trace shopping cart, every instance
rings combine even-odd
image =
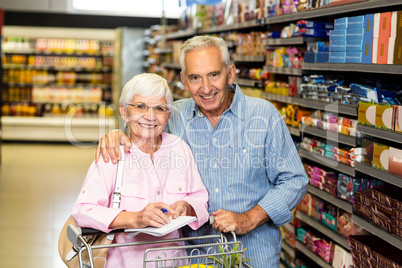
[[[238,263],[238,267],[252,267],[243,263],[243,254],[245,250],[241,241],[237,241],[234,231],[230,233],[234,241],[229,241],[225,234],[208,235],[204,236],[157,240],[158,241],[147,241],[123,243],[118,243],[106,245],[92,245],[94,236],[102,234],[102,232],[88,228],[81,228],[69,225],[67,229],[67,234],[69,239],[78,255],[80,268],[94,267],[95,268],[104,268],[94,266],[93,256],[92,252],[99,249],[106,248],[160,244],[196,240],[202,240],[202,243],[196,245],[172,246],[152,248],[147,249],[144,254],[143,268],[150,267],[166,268],[171,267],[194,268],[230,268],[234,262]],[[89,261],[84,263],[83,258],[83,252],[87,252]],[[114,230],[113,234],[124,232],[124,230]],[[156,255],[149,253],[157,251],[156,257],[149,257]],[[172,258],[172,254],[165,254],[169,251],[174,253]]]

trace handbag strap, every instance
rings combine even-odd
[[[124,162],[126,157],[124,149],[124,146],[120,146],[120,152],[122,156],[120,161],[118,163],[117,170],[117,174],[115,188],[112,199],[113,204],[113,208],[119,208],[121,199],[121,189],[123,177]]]
[[[123,176],[124,163],[126,156],[124,149],[124,148],[125,147],[120,145],[121,160],[118,162],[117,171],[116,181],[115,185],[115,189],[113,193],[112,202],[113,203],[112,207],[114,208],[118,208],[120,207],[121,195],[121,188],[122,184]],[[113,240],[114,238],[114,234],[110,234],[106,236],[108,240]]]

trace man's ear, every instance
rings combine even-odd
[[[228,82],[229,85],[231,85],[235,82],[236,68],[234,64],[232,64],[229,69]]]
[[[184,87],[184,90],[187,92],[189,92],[189,88],[186,82],[185,77],[183,73],[184,72],[180,72],[180,76],[182,83]]]
[[[119,110],[122,118],[127,124],[128,122],[128,117],[126,113],[126,108],[122,105],[120,105]]]

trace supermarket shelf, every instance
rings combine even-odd
[[[356,137],[349,136],[345,135],[335,132],[323,130],[318,128],[305,125],[302,125],[301,130],[302,133],[305,133],[309,134],[329,140],[344,144],[349,145],[353,147],[356,147]]]
[[[192,30],[187,30],[183,31],[180,31],[172,33],[170,33],[166,35],[166,39],[178,39],[187,37],[192,36],[196,34],[196,31]],[[156,40],[161,40],[163,39],[163,35],[160,35],[155,37]]]
[[[300,98],[298,98],[297,103],[298,101],[298,105],[309,108],[314,109],[343,114],[354,116],[357,116],[357,105],[340,104],[340,103],[327,102],[316,100]]]
[[[109,67],[95,67],[93,68],[81,67],[55,66],[35,66],[24,64],[6,64],[2,65],[3,69],[14,69],[41,70],[45,70],[66,71],[74,71],[81,72],[79,71],[86,72],[110,72],[112,69]]]
[[[163,63],[160,65],[164,68],[170,69],[174,69],[181,70],[181,67],[179,63]]]
[[[249,21],[240,23],[236,23],[232,25],[225,25],[215,26],[211,28],[207,29],[202,29],[198,31],[198,33],[203,34],[214,33],[227,31],[231,31],[235,30],[251,28],[260,27],[262,26],[262,24],[255,20],[251,20],[253,21]]]
[[[297,137],[300,137],[300,129],[295,127],[287,126],[288,129],[290,134]]]
[[[356,224],[360,226],[369,232],[377,236],[391,244],[396,247],[402,250],[402,240],[390,233],[378,226],[359,216],[353,213],[352,217],[352,221]]]
[[[282,226],[285,228],[290,232],[295,234],[296,232],[295,233],[295,228],[293,224],[289,223],[286,224]]]
[[[316,254],[302,244],[301,242],[297,241],[296,242],[296,248],[317,264],[320,266],[318,267],[327,268],[332,268],[332,266],[330,265],[321,258]]]
[[[295,248],[285,241],[283,239],[282,244],[282,249],[286,252],[293,258],[297,257],[296,256]]]
[[[348,202],[320,189],[311,185],[308,185],[308,192],[332,204],[350,213],[352,213],[353,205]]]
[[[304,44],[304,38],[302,37],[294,37],[290,38],[272,38],[263,40],[263,45],[269,46],[280,45],[300,45]]]
[[[300,153],[301,157],[308,159],[317,163],[325,166],[353,177],[355,176],[355,169],[352,167],[344,164],[337,161],[317,154],[311,153],[308,151],[304,149],[300,149]]]
[[[172,53],[172,48],[156,48],[154,51],[155,54],[167,54]]]
[[[376,8],[389,7],[396,7],[401,6],[401,0],[371,0],[369,1],[364,1],[348,4],[329,7],[321,8],[310,10],[289,14],[268,18],[266,20],[266,24],[271,24],[288,22],[300,20],[305,19],[310,19],[323,17],[330,16],[345,17],[349,13],[358,11],[361,12],[365,10],[375,10]]]
[[[246,86],[262,88],[263,86],[263,81],[251,79],[237,78],[236,78],[235,82],[240,85],[242,86]]]
[[[357,124],[357,131],[358,131],[362,134],[364,134],[377,137],[388,141],[400,143],[402,140],[402,133],[399,133],[392,131],[385,130],[374,127],[366,126],[361,124]],[[402,74],[402,69],[401,72]]]
[[[9,140],[42,141],[58,141],[75,143],[86,142],[96,142],[106,133],[111,130],[116,128],[114,117],[106,118],[80,118],[58,117],[29,117],[7,116],[1,116],[2,134],[2,140]]]
[[[380,64],[363,64],[349,63],[345,64],[339,63],[303,63],[302,70],[308,70],[317,71],[315,70],[323,71],[321,70],[330,71],[356,72],[374,73],[393,74],[402,74],[402,65]]]
[[[185,30],[167,34],[165,39],[177,39],[189,37],[198,34],[216,33],[241,29],[253,28],[271,24],[286,23],[304,19],[310,19],[331,16],[343,17],[352,12],[368,10],[376,10],[377,8],[388,7],[399,7],[402,5],[400,0],[370,0],[368,1],[362,1],[348,4],[329,7],[314,9],[295,13],[282,15],[268,18],[264,18],[262,22],[255,20],[242,23],[236,23],[232,25],[226,25],[216,26],[209,29],[191,30]],[[163,39],[163,35],[155,36],[155,40],[159,40]]]
[[[360,163],[356,162],[355,169],[355,170],[360,172],[378,179],[402,188],[402,178],[397,175],[390,173],[386,171],[375,168],[363,163]]]
[[[293,104],[309,108],[314,109],[343,114],[354,116],[357,116],[357,106],[353,105],[350,105],[335,103],[321,101],[308,99],[304,99],[299,97],[295,97],[287,96],[282,95],[263,92],[263,97],[269,100],[282,102],[286,103]]]
[[[298,76],[302,76],[302,69],[298,68],[285,68],[279,67],[265,66],[264,65],[263,70],[271,73],[287,75]]]
[[[243,56],[233,55],[233,60],[236,62],[264,62],[265,58],[265,56],[257,56],[247,55]]]
[[[296,216],[298,219],[312,227],[323,234],[327,236],[338,244],[349,250],[349,245],[347,239],[334,231],[328,228],[322,224],[311,217],[303,213],[304,212],[297,211]]]
[[[107,89],[112,87],[112,85],[108,84],[95,84],[85,83],[65,84],[51,82],[42,84],[36,83],[25,83],[9,82],[5,82],[2,84],[14,87],[31,87],[35,86],[40,87],[51,87],[55,88],[59,87],[72,88],[80,87],[87,88],[98,88]]]
[[[281,102],[292,104],[297,104],[297,99],[299,98],[288,96],[287,96],[276,94],[265,92],[263,92],[262,95],[262,97],[267,99],[269,100]]]

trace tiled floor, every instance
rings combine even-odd
[[[65,267],[58,254],[57,243],[60,231],[69,214],[90,164],[94,160],[95,148],[79,148],[69,144],[49,144],[3,143],[1,147],[1,154],[2,162],[0,166],[0,268],[54,268]]]

